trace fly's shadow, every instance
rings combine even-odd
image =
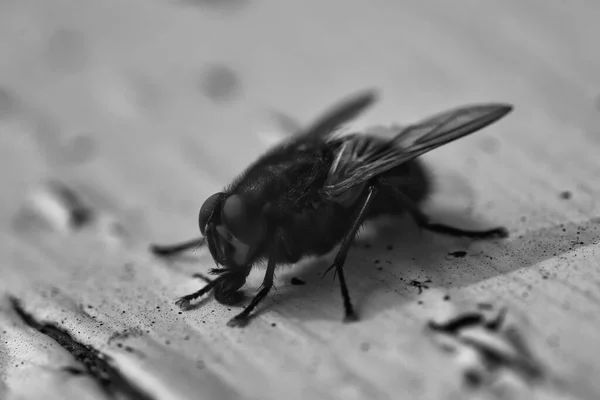
[[[562,224],[529,232],[500,240],[474,242],[470,239],[446,237],[442,235],[421,230],[408,218],[396,218],[394,226],[388,224],[373,230],[373,236],[368,239],[358,237],[347,258],[347,279],[361,319],[366,320],[383,311],[397,308],[420,295],[409,283],[416,278],[431,278],[430,287],[440,287],[445,289],[466,287],[501,275],[532,266],[575,249],[599,242],[600,219],[594,219],[578,224]],[[262,307],[265,312],[273,304],[277,304],[277,310],[292,318],[303,320],[329,320],[331,315],[336,315],[341,307],[338,298],[337,287],[328,279],[321,279],[322,271],[330,264],[329,256],[325,259],[319,259],[296,266],[289,274],[306,281],[308,285],[283,289]],[[469,251],[469,256],[448,261],[447,253],[458,248],[478,248],[477,252]],[[463,217],[466,227],[472,227],[476,223]],[[462,216],[455,214],[449,216],[456,220]],[[281,275],[287,276],[288,272],[283,269]]]

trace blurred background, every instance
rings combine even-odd
[[[130,209],[144,210],[142,231],[166,237],[196,231],[188,218],[196,213],[203,198],[225,184],[282,134],[275,115],[281,114],[303,124],[345,96],[368,87],[380,90],[380,102],[356,122],[356,126],[411,122],[435,112],[467,102],[500,101],[516,104],[516,113],[498,134],[479,134],[468,143],[482,141],[489,151],[501,141],[511,148],[527,142],[548,142],[549,114],[564,121],[588,119],[594,105],[600,71],[585,49],[593,49],[597,5],[587,1],[588,12],[566,6],[560,1],[508,2],[478,1],[441,2],[401,1],[294,1],[210,0],[126,1],[6,0],[0,1],[0,43],[3,59],[0,68],[1,177],[8,206],[0,211],[6,222],[22,199],[26,187],[48,177],[88,184],[108,201]],[[459,155],[462,143],[455,144],[452,150],[440,149],[435,156],[446,168],[464,168],[464,161],[476,156],[473,151]],[[173,211],[173,228],[159,224],[164,217],[150,211],[156,207]],[[485,170],[471,171],[474,183],[484,178]],[[494,162],[508,162],[508,155],[501,154]],[[127,194],[134,189],[135,200]]]
[[[600,3],[592,1],[533,0],[529,1],[311,0],[0,0],[0,183],[3,205],[0,209],[1,293],[54,285],[74,304],[90,304],[88,310],[104,327],[143,326],[151,338],[180,359],[197,357],[239,393],[246,390],[256,398],[280,398],[294,388],[301,394],[329,398],[388,398],[389,393],[411,393],[409,397],[464,398],[449,368],[436,377],[438,385],[430,384],[431,367],[440,368],[438,355],[420,338],[425,309],[437,311],[436,303],[415,300],[419,294],[405,283],[427,275],[439,289],[471,303],[484,297],[507,302],[532,318],[541,351],[580,387],[600,389],[593,378],[599,367],[593,349],[597,311],[596,230],[579,228],[596,224],[600,215],[598,175],[600,60],[597,43]],[[300,294],[274,294],[275,303],[253,336],[223,329],[231,310],[210,307],[177,317],[155,312],[158,304],[167,310],[176,295],[198,287],[188,276],[213,264],[205,252],[189,265],[166,266],[147,256],[148,242],[177,242],[198,235],[197,213],[205,198],[225,186],[263,151],[346,96],[371,87],[380,93],[379,101],[351,125],[358,130],[370,125],[405,124],[465,103],[504,102],[515,105],[513,114],[482,132],[426,155],[440,189],[436,207],[481,221],[481,226],[507,225],[512,239],[498,244],[468,244],[432,235],[421,245],[414,227],[399,235],[396,250],[358,250],[349,262],[351,286],[368,321],[340,334],[338,288],[326,279]],[[18,382],[14,360],[28,360],[22,348],[8,347],[0,372]],[[402,266],[377,275],[362,265],[375,259]],[[36,308],[58,320],[60,305],[40,300]],[[465,248],[470,256],[457,260],[447,254]],[[105,344],[91,327],[90,342]],[[93,217],[92,231],[82,230]]]

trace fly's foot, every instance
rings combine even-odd
[[[241,328],[247,326],[250,321],[251,318],[247,315],[243,313],[237,315],[228,321],[227,326],[230,327],[237,327]]]
[[[500,238],[508,238],[509,234],[508,230],[504,227],[498,227],[493,229],[482,231],[467,231],[469,234],[469,236],[475,239],[480,239],[482,240]]]
[[[503,238],[507,238],[509,235],[508,229],[507,229],[504,227],[498,227],[489,231],[488,230],[489,237]]]
[[[175,303],[181,310],[186,311],[190,310],[192,308],[190,302],[190,300],[185,296],[183,297],[179,298]]]
[[[357,322],[359,319],[357,315],[354,311],[352,311],[347,313],[346,313],[343,321],[344,323],[348,323]]]

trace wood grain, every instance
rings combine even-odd
[[[155,399],[227,398],[414,399],[517,398],[597,398],[600,394],[597,330],[600,326],[599,221],[599,127],[600,53],[597,44],[600,5],[592,1],[364,1],[144,1],[2,0],[0,4],[0,173],[4,207],[0,207],[0,290],[3,294],[0,316],[0,398],[106,399],[107,395],[90,375],[64,372],[81,365],[51,338],[27,326],[10,305],[9,296],[18,297],[26,311],[69,332],[73,339],[103,352],[124,376]],[[354,124],[357,129],[373,124],[406,123],[463,103],[497,101],[513,103],[516,111],[495,126],[425,156],[440,187],[427,209],[436,219],[468,226],[507,226],[512,234],[504,241],[474,242],[421,232],[408,220],[393,221],[374,235],[366,233],[347,259],[347,278],[362,321],[348,325],[341,323],[342,308],[337,282],[318,278],[329,260],[312,260],[278,273],[277,290],[265,303],[260,316],[244,330],[227,328],[224,323],[237,312],[209,300],[193,311],[180,313],[173,300],[201,285],[191,274],[208,270],[213,262],[204,250],[170,263],[153,258],[147,251],[150,242],[173,242],[197,236],[197,212],[204,199],[221,188],[282,133],[272,116],[281,112],[302,125],[347,94],[370,87],[380,90],[381,101]],[[519,329],[551,378],[533,386],[514,378],[472,389],[464,386],[464,366],[458,358],[439,349],[425,329],[426,321],[472,309],[481,302],[508,309],[508,321]],[[74,228],[55,188],[59,183],[75,193],[91,213],[90,222]],[[432,281],[422,294],[408,282],[428,278]],[[249,294],[260,285],[261,271],[254,271],[248,289]],[[292,275],[307,282],[303,287],[289,284]],[[459,249],[468,252],[463,258],[447,255]]]

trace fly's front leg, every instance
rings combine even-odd
[[[192,308],[190,302],[206,294],[212,290],[217,283],[217,280],[207,281],[207,285],[203,287],[199,290],[193,293],[180,297],[175,303],[181,310],[186,311]]]
[[[390,185],[386,185],[386,188],[390,189],[397,200],[399,200],[404,208],[408,211],[415,220],[419,227],[435,232],[452,236],[465,237],[476,239],[483,239],[504,238],[508,237],[508,232],[506,228],[502,227],[498,227],[487,230],[466,230],[442,224],[432,223],[427,215],[420,210],[417,205],[398,189]]]
[[[170,245],[159,245],[153,244],[150,246],[150,250],[154,255],[163,257],[172,256],[185,251],[189,250],[193,248],[198,248],[205,244],[205,238],[199,238],[178,244]]]
[[[244,310],[230,320],[227,325],[231,327],[243,327],[247,325],[252,317],[250,314],[257,306],[269,293],[273,286],[274,276],[276,265],[276,255],[279,250],[279,246],[280,242],[278,233],[274,242],[271,246],[267,267],[262,285],[259,291]]]
[[[378,190],[376,186],[370,185],[367,189],[367,194],[363,202],[359,211],[356,216],[350,229],[344,238],[333,264],[328,269],[325,274],[329,271],[334,268],[339,278],[341,292],[344,305],[344,309],[345,313],[344,322],[356,321],[358,319],[353,307],[351,301],[344,274],[343,267],[351,244],[359,228],[362,224],[365,218]]]

